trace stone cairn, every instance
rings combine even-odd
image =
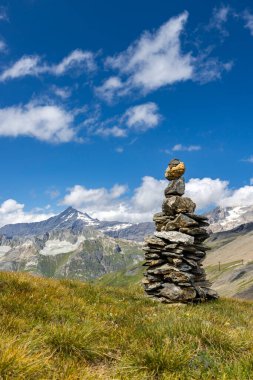
[[[145,254],[145,261],[144,265],[148,267],[143,282],[146,294],[151,297],[165,303],[190,303],[201,302],[218,298],[217,293],[209,287],[211,285],[206,279],[206,275],[201,263],[202,263],[206,255],[207,248],[203,243],[205,239],[209,236],[205,228],[209,225],[206,217],[194,214],[196,204],[189,198],[183,196],[185,189],[185,182],[182,176],[185,171],[185,164],[177,159],[170,160],[168,167],[165,172],[165,176],[170,182],[165,191],[165,199],[162,205],[162,212],[156,213],[153,218],[156,226],[156,232],[151,236],[146,237],[143,247]]]

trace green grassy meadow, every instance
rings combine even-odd
[[[0,273],[0,379],[48,380],[52,379],[85,380],[110,379],[125,380],[180,379],[249,380],[253,378],[253,303],[229,299],[221,299],[215,302],[190,306],[171,306],[158,303],[145,297],[140,286],[130,286],[123,288],[111,287],[103,285],[81,283],[77,281],[46,279],[23,273]]]

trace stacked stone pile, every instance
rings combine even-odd
[[[144,265],[148,267],[143,282],[146,293],[151,297],[157,298],[159,301],[167,303],[188,303],[204,301],[218,298],[217,293],[209,287],[211,284],[206,280],[206,275],[202,263],[206,255],[207,248],[203,243],[208,236],[205,228],[209,225],[206,217],[194,214],[196,206],[194,202],[189,198],[183,196],[185,189],[185,182],[182,176],[185,171],[184,163],[174,158],[169,164],[168,168],[166,169],[165,176],[170,182],[168,186],[165,190],[165,199],[162,205],[162,212],[155,214],[153,219],[156,226],[156,231],[154,235],[146,237],[143,248],[146,260]]]

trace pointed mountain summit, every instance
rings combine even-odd
[[[79,232],[86,228],[92,228],[98,230],[111,237],[116,238],[120,238],[130,240],[142,241],[144,236],[149,233],[153,233],[154,225],[152,222],[136,223],[130,223],[115,221],[101,221],[92,217],[86,213],[75,209],[73,207],[69,207],[59,214],[41,222],[23,223],[12,224],[6,225],[0,228],[0,236],[2,235],[8,238],[19,237],[25,237],[38,236],[55,231],[70,229],[75,232]]]
[[[87,214],[79,211],[71,207],[69,207],[59,214],[48,219],[40,222],[11,224],[3,226],[0,230],[0,234],[9,237],[17,236],[21,237],[28,236],[41,235],[48,232],[55,230],[66,229],[81,229],[85,227],[93,227],[97,228],[100,222],[96,219],[94,219]]]

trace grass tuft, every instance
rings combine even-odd
[[[214,302],[194,306],[174,307],[157,303],[145,297],[140,287],[119,288],[100,285],[82,283],[77,281],[45,279],[22,273],[0,273],[0,379],[57,380],[170,380],[195,380],[249,380],[253,378],[253,310],[251,302],[223,299]]]

